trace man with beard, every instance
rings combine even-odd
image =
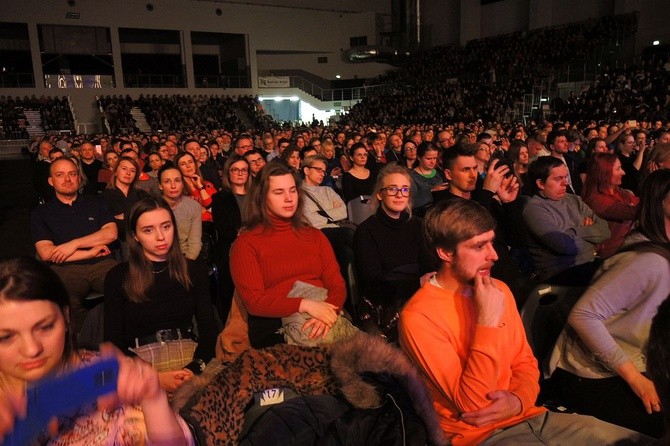
[[[574,414],[554,413],[534,405],[539,392],[539,372],[536,360],[526,339],[522,323],[510,290],[504,283],[491,278],[491,269],[498,257],[493,246],[495,222],[486,209],[473,201],[456,199],[438,203],[429,210],[424,219],[424,237],[440,261],[440,269],[409,301],[400,314],[399,335],[402,348],[419,368],[427,385],[442,429],[453,445],[534,444],[614,444],[619,440],[642,440],[643,436],[627,429],[592,418]]]

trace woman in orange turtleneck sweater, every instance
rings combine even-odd
[[[307,313],[312,317],[305,325],[304,330],[311,328],[311,337],[324,337],[335,322],[346,297],[345,284],[330,243],[320,230],[311,227],[303,220],[302,199],[297,176],[292,170],[280,163],[269,163],[259,172],[252,184],[242,212],[244,229],[231,247],[231,274],[236,288],[249,314],[249,336],[252,347],[259,348],[283,342],[283,337],[275,332],[281,327],[281,318],[299,312]],[[327,301],[322,302],[286,297],[297,280],[328,289]]]

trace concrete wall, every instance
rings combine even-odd
[[[348,1],[348,10],[337,10],[301,9],[293,5],[283,6],[267,6],[255,3],[245,4],[184,0],[118,0],[107,2],[96,0],[76,0],[75,7],[68,7],[66,1],[25,0],[20,2],[0,1],[0,20],[13,22],[28,23],[31,36],[31,47],[37,48],[35,41],[37,24],[50,24],[111,27],[115,67],[121,64],[117,59],[118,45],[117,27],[178,30],[183,31],[186,50],[190,49],[190,31],[196,31],[244,34],[249,36],[248,57],[252,75],[257,71],[256,50],[289,52],[296,54],[307,52],[339,53],[349,47],[349,37],[366,35],[370,44],[375,42],[375,11],[359,12],[362,7],[353,8],[356,2]],[[381,74],[389,67],[373,64],[363,70],[359,64],[348,64],[339,57],[329,57],[330,71],[336,71],[344,78],[360,77]],[[307,63],[310,56],[294,57],[296,63]],[[66,13],[78,13],[80,18],[76,20],[66,18]],[[190,65],[190,51],[186,51],[185,60]],[[150,2],[153,6],[153,11],[147,11],[145,5]],[[380,7],[384,2],[377,0],[371,6]],[[263,65],[263,69],[281,68]],[[263,62],[275,63],[272,57]],[[220,16],[215,13],[218,8],[222,11]],[[290,68],[304,68],[299,65]],[[302,2],[294,2],[299,6]]]
[[[502,34],[506,34],[518,31],[524,31],[528,29],[530,6],[528,0],[505,0],[481,6],[481,37],[491,37]]]

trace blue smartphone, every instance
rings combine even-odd
[[[27,408],[26,419],[16,419],[13,431],[5,438],[4,445],[11,446],[21,446],[32,444],[44,430],[50,420],[54,417],[65,416],[70,414],[78,408],[94,402],[99,397],[116,391],[119,371],[119,365],[116,358],[109,358],[94,363],[61,376],[46,378],[37,382],[26,390]]]

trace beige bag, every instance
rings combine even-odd
[[[216,358],[224,362],[232,362],[243,352],[251,347],[248,334],[248,314],[240,297],[236,290],[233,295],[231,307],[223,330],[218,336],[216,348]]]

